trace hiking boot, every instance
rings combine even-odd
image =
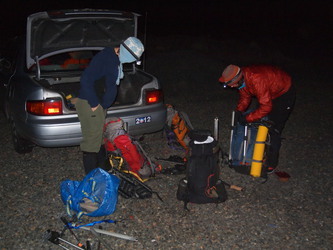
[[[94,169],[98,167],[97,164],[98,160],[97,159],[97,153],[93,152],[83,152],[83,164],[85,172],[85,174],[87,174]]]
[[[106,171],[108,171],[112,168],[111,167],[107,159],[107,153],[104,145],[105,144],[101,145],[99,152],[97,154],[97,167],[101,168]]]

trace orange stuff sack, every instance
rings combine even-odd
[[[188,149],[187,141],[186,143],[184,140],[189,131],[189,129],[186,124],[184,120],[180,117],[178,111],[173,118],[172,121],[172,127],[171,125],[172,130],[175,134],[180,145],[186,149]]]
[[[182,148],[184,148],[187,152],[189,148],[188,147],[190,139],[188,135],[188,134],[192,129],[193,131],[193,127],[186,113],[175,110],[173,106],[168,104],[167,107],[167,119],[166,130],[168,142],[169,146],[170,145],[174,142],[171,142],[172,138],[175,138],[178,144],[180,144]]]

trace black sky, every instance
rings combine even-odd
[[[333,9],[333,1],[319,0],[315,1],[299,0],[268,1],[258,0],[254,1],[232,0],[227,1],[223,0],[173,0],[169,1],[155,0],[69,0],[50,1],[46,0],[41,1],[33,0],[2,0],[0,17],[1,39],[2,44],[7,37],[16,35],[24,30],[26,17],[32,13],[46,10],[80,8],[100,8],[133,11],[141,14],[147,18],[147,33],[170,36],[185,33],[193,36],[204,35],[220,38],[234,38],[247,40],[271,38],[282,43],[291,42],[295,44],[300,44],[300,47],[307,47],[322,50],[324,48],[329,50],[332,43]]]

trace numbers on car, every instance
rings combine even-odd
[[[141,117],[135,118],[135,124],[138,125],[145,123],[147,123],[151,122],[151,116],[144,116],[146,117]]]

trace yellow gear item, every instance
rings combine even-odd
[[[109,160],[110,163],[112,168],[114,168],[114,167],[123,172],[126,173],[132,174],[135,177],[140,181],[143,182],[147,181],[149,179],[142,179],[139,175],[134,172],[127,170],[122,169],[122,168],[124,161],[123,157],[119,156],[110,155]],[[118,164],[117,166],[114,164]]]
[[[260,125],[258,129],[256,140],[254,147],[254,149],[250,173],[253,177],[260,177],[261,175],[263,160],[264,152],[265,148],[265,144],[268,132],[268,128],[265,126]]]

